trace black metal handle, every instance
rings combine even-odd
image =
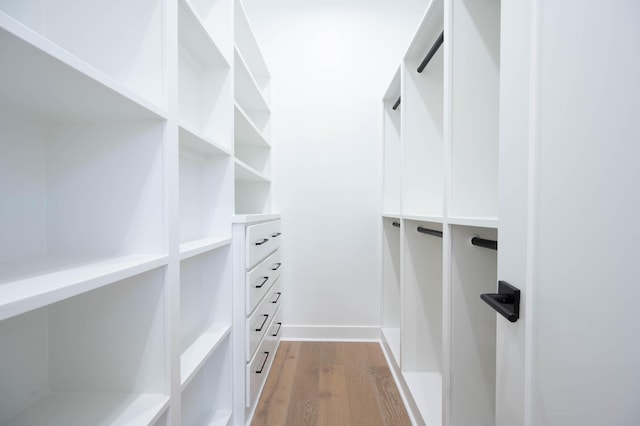
[[[494,250],[498,250],[498,242],[493,240],[485,239],[478,237],[473,237],[471,240],[471,244],[475,246],[481,247]]]
[[[276,238],[280,236],[281,234],[281,232],[278,232],[273,234],[272,233],[271,237]]]
[[[278,270],[282,263],[279,262],[275,264],[272,267],[272,269],[273,271]]]
[[[269,241],[269,239],[265,238],[261,240],[256,242],[255,245],[258,246],[259,246]]]
[[[399,222],[394,221],[393,223],[392,221],[392,226],[400,228],[400,226],[401,226]]]
[[[272,300],[272,304],[273,302],[274,304],[278,302],[278,301],[281,296],[281,292],[278,292],[274,294],[278,295],[276,296],[278,297],[274,300]]]
[[[481,299],[503,316],[511,322],[516,322],[519,318],[520,290],[504,281],[499,281],[498,290],[498,294],[481,294]]]
[[[418,226],[417,228],[417,232],[418,232],[429,235],[434,236],[441,238],[443,237],[443,233],[442,231],[434,230]]]
[[[421,73],[428,64],[439,48],[443,43],[444,37],[444,31],[443,31],[433,45],[425,57],[420,65],[417,69],[417,73]]]
[[[258,285],[255,286],[255,288],[262,288],[264,285],[269,279],[269,277],[262,277],[263,279],[262,283]]]
[[[397,100],[393,106],[392,108],[394,111],[397,110],[397,109],[401,103],[401,96],[399,96]]]
[[[276,337],[278,334],[281,328],[282,324],[283,323],[279,322],[277,323],[278,327],[277,331],[271,336]]]
[[[269,316],[268,314],[264,314],[263,316],[265,317],[263,322],[260,328],[255,329],[255,331],[262,331],[262,330],[265,325],[267,321]]]
[[[260,369],[256,371],[257,374],[261,374],[262,373],[265,366],[268,358],[269,356],[269,352],[264,352],[265,356],[266,355],[263,363]]]

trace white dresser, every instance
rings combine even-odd
[[[278,347],[282,323],[281,318],[282,289],[280,279],[283,263],[281,258],[280,243],[282,238],[279,215],[261,215],[257,217],[245,216],[233,226],[234,262],[234,375],[236,386],[234,393],[235,413],[245,413],[244,419],[236,415],[236,425],[242,425],[250,421]]]

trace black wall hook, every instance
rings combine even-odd
[[[504,281],[499,281],[498,292],[497,294],[481,294],[480,298],[511,322],[516,322],[519,318],[520,290]]]

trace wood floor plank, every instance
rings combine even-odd
[[[347,382],[347,396],[351,410],[351,424],[354,426],[380,426],[384,425],[380,410],[382,406],[379,401],[379,396],[371,376],[367,347],[370,343],[347,343],[339,345],[337,362],[345,366],[345,374]]]
[[[281,425],[298,426],[400,426],[411,425],[410,420],[379,344],[374,342],[283,342],[280,346],[252,422],[253,426],[277,426]]]
[[[287,425],[297,426],[302,425],[307,425],[312,426],[317,424],[317,415],[319,395],[319,358],[317,352],[318,346],[314,344],[302,343],[300,348],[297,368],[295,373],[296,377],[290,397],[291,399],[288,410]]]
[[[371,366],[371,371],[381,406],[380,412],[383,419],[383,424],[388,425],[412,425],[405,408],[401,402],[401,398],[388,366]]]
[[[319,385],[320,395],[318,414],[318,425],[345,426],[350,426],[350,416],[344,367],[340,365],[327,365],[320,368]]]
[[[253,419],[252,425],[257,426],[282,425],[286,424],[286,422],[297,365],[300,347],[300,342],[292,342],[282,341],[280,345],[272,366]]]

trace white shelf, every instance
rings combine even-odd
[[[248,116],[244,111],[241,106],[235,103],[234,108],[235,127],[234,130],[235,131],[234,140],[236,145],[241,145],[265,147],[270,147],[270,145],[263,133],[256,127]]]
[[[68,259],[42,258],[37,258],[9,265],[3,265],[3,273],[0,277],[0,294],[0,320],[8,318],[115,282],[166,265],[168,256],[164,255],[132,255],[95,261],[78,262],[72,267]],[[20,276],[25,274],[36,274],[27,277],[6,281],[6,276]]]
[[[232,412],[228,410],[217,410],[213,414],[205,413],[198,418],[192,422],[187,423],[185,426],[199,426],[203,425],[210,426],[226,426],[231,424]]]
[[[182,418],[180,424],[197,426],[210,424],[225,425],[229,422],[232,412],[232,403],[231,346],[229,332],[220,340],[218,345],[210,352],[206,360],[200,364],[198,371],[191,375],[191,379],[182,385]]]
[[[178,23],[180,42],[189,47],[192,53],[205,60],[207,64],[215,64],[230,67],[229,63],[226,59],[220,48],[211,36],[203,23],[189,1],[185,0],[179,0],[179,19]]]
[[[179,66],[178,70],[179,84],[179,114],[181,122],[187,122],[200,133],[211,139],[216,140],[220,145],[231,146],[232,130],[232,112],[231,108],[233,96],[232,75],[230,64],[213,40],[192,8],[187,2],[181,0],[179,6]]]
[[[440,373],[402,371],[403,377],[419,410],[421,415],[427,426],[442,426],[442,377]]]
[[[381,215],[383,218],[396,219],[400,220],[400,219],[404,217],[400,212],[382,212]]]
[[[189,148],[207,155],[221,155],[232,156],[231,152],[229,148],[217,142],[198,130],[190,124],[182,121],[179,126],[179,135],[180,143]]]
[[[166,111],[134,94],[117,82],[59,47],[0,11],[0,49],[4,57],[13,59],[4,61],[0,73],[0,107],[18,114],[35,118],[42,121],[65,122],[86,122],[100,120],[135,120],[166,119]]]
[[[484,218],[476,217],[448,217],[446,220],[447,223],[454,225],[471,226],[475,227],[492,228],[497,229],[499,222],[498,218],[492,217]]]
[[[18,2],[5,1],[0,4],[0,9],[20,22],[42,38],[46,38],[66,52],[95,69],[156,105],[165,105],[165,87],[166,73],[164,59],[165,53],[163,49],[164,13],[163,2],[158,0],[139,0],[133,8],[127,3],[111,2],[108,9],[104,10],[104,3],[100,0],[87,0],[80,2],[71,2],[62,7],[58,4],[36,0],[22,0]],[[45,86],[50,90],[65,92],[66,87]],[[25,71],[30,69],[19,60],[13,60],[22,66]],[[93,99],[87,95],[88,101]]]
[[[159,418],[168,405],[169,399],[166,395],[141,394],[84,393],[50,393],[37,401],[37,402],[4,425],[5,426],[47,426],[54,425],[77,426],[85,426],[91,424],[113,424],[134,426],[151,424]]]
[[[268,68],[258,44],[254,33],[250,24],[245,10],[241,2],[236,0],[234,1],[235,7],[235,15],[234,37],[237,48],[242,54],[251,73],[260,82],[261,90],[265,90],[270,78]]]
[[[234,94],[236,101],[258,129],[264,130],[268,121],[270,110],[268,103],[260,89],[256,81],[251,74],[239,51],[235,48],[234,53]]]
[[[265,175],[260,173],[251,167],[240,160],[236,158],[235,163],[235,182],[251,182],[268,183],[271,181],[270,178]]]
[[[252,224],[279,219],[281,218],[281,213],[274,213],[272,214],[238,214],[234,215],[233,219],[233,223],[248,224]]]
[[[218,239],[212,238],[204,238],[202,239],[194,240],[181,243],[179,248],[180,254],[180,260],[184,260],[194,256],[196,256],[231,244],[231,238]]]
[[[192,144],[187,137],[187,144],[181,137],[179,153],[179,176],[180,220],[180,243],[204,239],[224,239],[230,236],[230,218],[233,211],[232,196],[233,186],[232,157],[224,153],[215,155],[191,149]]]
[[[412,214],[404,214],[403,213],[402,218],[406,220],[420,221],[438,223],[443,223],[444,221],[443,217],[441,216],[420,215]]]
[[[207,330],[192,344],[183,352],[180,358],[181,366],[181,384],[183,390],[186,387],[194,376],[209,358],[210,355],[220,346],[221,342],[229,336],[231,329],[231,323],[227,324],[214,324]]]
[[[213,416],[208,420],[208,423],[205,422],[201,424],[206,424],[209,426],[227,426],[231,424],[232,412],[227,410],[220,410],[215,412]]]

